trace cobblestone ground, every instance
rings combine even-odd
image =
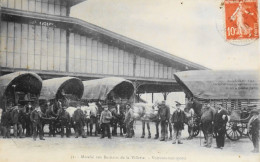
[[[73,136],[70,138],[60,138],[60,136],[54,137],[48,137],[45,135],[45,141],[38,140],[34,142],[32,138],[27,138],[17,139],[13,138],[9,139],[0,138],[0,161],[31,161],[35,162],[40,161],[113,161],[133,161],[131,160],[142,161],[187,161],[197,162],[206,161],[210,162],[217,161],[229,161],[233,160],[242,162],[253,161],[257,162],[260,161],[260,154],[250,153],[253,147],[249,138],[243,138],[238,141],[231,141],[226,138],[225,148],[221,150],[214,148],[216,145],[214,140],[212,148],[207,148],[200,146],[200,140],[202,142],[202,137],[197,137],[192,140],[184,140],[188,135],[186,130],[183,131],[183,145],[177,144],[173,145],[171,141],[163,142],[153,139],[155,132],[155,127],[153,123],[151,125],[152,139],[147,139],[147,131],[145,139],[141,139],[141,125],[138,121],[135,126],[135,130],[136,134],[134,138],[114,137],[111,139],[101,139],[98,137],[76,138]]]

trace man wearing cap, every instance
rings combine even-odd
[[[65,105],[62,106],[61,102],[58,102],[59,107],[60,107],[57,114],[58,114],[57,117],[57,118],[61,124],[61,136],[63,139],[64,135],[64,130],[66,127],[66,137],[68,137],[69,138],[71,133],[70,126],[70,117],[69,113],[64,109],[66,109]]]
[[[204,145],[205,143],[205,147],[210,148],[212,144],[213,136],[213,127],[214,123],[215,111],[211,106],[209,101],[206,101],[204,105],[203,106],[201,113],[203,114],[201,116],[202,130],[204,134],[205,140]]]
[[[100,119],[100,123],[102,128],[102,131],[101,138],[104,138],[105,136],[105,131],[107,131],[108,138],[111,139],[110,126],[110,120],[112,119],[112,115],[110,111],[108,109],[108,105],[104,105],[103,107],[104,109],[101,113]]]
[[[19,136],[21,139],[23,134],[22,130],[23,114],[21,113],[23,113],[21,109],[20,111],[18,106],[15,106],[11,114],[12,121],[14,128],[14,136],[15,138],[19,137],[17,136],[19,132]]]
[[[167,141],[168,137],[168,125],[170,117],[170,111],[169,107],[165,104],[165,101],[161,101],[163,102],[159,105],[159,110],[158,112],[161,124],[161,137],[160,141]]]
[[[222,106],[222,104],[218,104],[217,107],[217,111],[214,118],[214,130],[216,137],[216,143],[217,147],[215,148],[219,148],[222,149],[224,147],[225,139],[226,128],[226,124],[228,120],[227,112]]]
[[[74,113],[72,118],[73,118],[76,134],[75,138],[79,138],[78,137],[80,134],[81,132],[82,138],[86,138],[86,135],[84,129],[84,114],[82,110],[81,111],[81,107],[78,103],[77,108],[77,109]]]
[[[133,116],[133,109],[130,104],[127,104],[126,107],[126,112],[127,110],[125,117],[124,123],[126,123],[126,138],[132,138],[133,124],[134,123]]]
[[[173,140],[173,144],[175,144],[177,140],[178,142],[178,144],[182,144],[181,139],[181,133],[184,128],[185,117],[186,119],[184,111],[183,112],[180,108],[181,104],[178,102],[176,102],[176,106],[177,110],[175,111],[174,112],[172,116],[171,121],[173,123],[174,133]]]
[[[41,119],[42,118],[42,114],[41,110],[39,106],[36,106],[36,107],[32,112],[30,116],[30,118],[33,124],[33,137],[34,141],[36,140],[37,136],[37,129],[39,132],[39,136],[40,140],[46,140],[43,137],[43,131]]]
[[[251,123],[252,128],[251,126],[252,129],[251,131],[252,133],[252,140],[254,148],[255,149],[251,151],[254,153],[259,153],[259,110],[252,110],[251,113],[253,115],[250,120],[249,122],[249,126]],[[251,105],[248,107],[258,107],[255,105]]]

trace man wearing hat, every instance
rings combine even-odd
[[[222,104],[218,104],[217,107],[217,111],[215,115],[214,122],[214,130],[216,137],[216,143],[217,147],[215,148],[219,148],[222,149],[224,146],[225,138],[226,128],[226,124],[228,120],[227,111],[221,106],[223,106]]]
[[[202,130],[204,134],[205,141],[204,144],[205,144],[204,146],[208,148],[210,148],[212,144],[213,136],[213,128],[214,122],[215,112],[214,108],[212,108],[209,101],[206,101],[204,105],[203,104],[201,119],[202,126]]]
[[[157,107],[159,107],[159,111],[158,112],[161,124],[161,137],[160,141],[167,141],[168,137],[168,125],[170,117],[170,111],[169,107],[165,104],[165,100],[163,100],[161,104]]]
[[[133,116],[133,109],[130,104],[126,104],[126,112],[127,110],[125,117],[124,123],[126,123],[126,138],[132,138],[133,124],[134,123]]]
[[[259,108],[258,110],[256,109],[255,109],[251,111],[252,116],[253,115],[250,120],[249,122],[249,126],[251,123],[252,128],[251,133],[252,131],[252,140],[254,148],[255,149],[251,151],[254,153],[259,153]],[[251,105],[248,107],[258,107],[255,105]]]
[[[180,108],[181,104],[180,103],[176,101],[176,106],[177,110],[175,111],[174,112],[172,116],[171,121],[173,123],[174,133],[173,140],[173,144],[175,144],[177,140],[178,142],[178,144],[182,144],[181,139],[181,133],[184,128],[184,124],[186,116],[185,115],[184,110],[183,112]]]
[[[39,136],[40,140],[46,140],[43,137],[43,129],[41,120],[42,116],[42,113],[39,105],[38,104],[32,112],[30,116],[30,118],[33,124],[33,139],[36,140],[37,136],[37,129],[39,132]]]
[[[102,131],[101,138],[104,138],[105,136],[105,131],[107,131],[108,138],[111,139],[110,126],[110,120],[112,119],[112,115],[110,111],[108,109],[108,105],[104,105],[103,107],[104,109],[101,113],[100,119],[100,123],[102,128]]]

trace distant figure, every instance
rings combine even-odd
[[[175,110],[172,116],[171,121],[173,124],[174,132],[173,139],[173,143],[171,144],[176,144],[176,141],[178,141],[178,144],[184,144],[181,141],[181,133],[184,128],[185,117],[184,110],[183,112],[180,108],[181,104],[178,102],[176,102],[176,106],[177,110]]]
[[[101,138],[104,138],[105,136],[105,131],[107,131],[108,138],[111,139],[110,126],[110,120],[112,119],[112,115],[110,111],[108,109],[108,105],[104,105],[104,110],[102,112],[100,117],[100,121],[102,129],[102,133]]]
[[[256,110],[252,110],[251,113],[253,115],[249,122],[250,124],[251,122],[252,127],[252,131],[251,129],[252,135],[252,140],[254,148],[255,149],[251,151],[254,153],[259,153],[259,112]]]
[[[133,125],[134,121],[132,117],[133,115],[133,109],[130,104],[127,104],[126,107],[126,112],[127,110],[125,117],[125,121],[124,121],[126,124],[126,136],[124,137],[128,138],[132,138],[133,134],[132,135],[133,129]]]
[[[226,124],[228,120],[227,111],[221,106],[223,106],[222,104],[218,104],[217,107],[217,111],[215,115],[214,126],[214,128],[215,132],[214,130],[216,137],[216,143],[217,147],[216,148],[222,149],[224,147],[225,139],[226,128]]]
[[[251,30],[253,29],[251,28],[245,23],[244,18],[244,14],[253,15],[254,15],[254,13],[250,13],[250,12],[246,10],[246,6],[244,5],[242,1],[239,4],[239,5],[231,17],[231,20],[234,21],[236,20],[236,22],[240,36],[241,37],[242,37],[244,32],[246,36],[247,34],[249,38],[250,37],[251,37],[250,29]]]

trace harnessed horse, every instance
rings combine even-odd
[[[115,136],[117,135],[117,126],[119,126],[120,130],[120,136],[124,136],[122,135],[126,133],[126,127],[124,122],[125,116],[126,111],[124,105],[121,105],[117,104],[116,106],[110,109],[111,112],[113,117],[111,121],[111,125],[113,129],[112,130],[112,135]]]
[[[97,107],[96,103],[89,103],[88,106],[81,106],[81,110],[82,110],[85,116],[85,124],[87,128],[87,135],[88,135],[92,136],[93,124],[95,124],[95,136],[97,136],[99,127],[98,122],[98,105]]]
[[[150,121],[154,122],[158,122],[159,118],[158,117],[158,113],[159,109],[157,104],[153,105],[146,104],[142,103],[135,103],[133,106],[133,110],[134,112],[132,117],[135,121],[136,120],[142,121],[142,134],[141,138],[144,138],[145,134],[145,123],[147,124],[148,136],[148,138],[151,138],[150,125]],[[158,129],[158,128],[159,127],[155,128]]]

